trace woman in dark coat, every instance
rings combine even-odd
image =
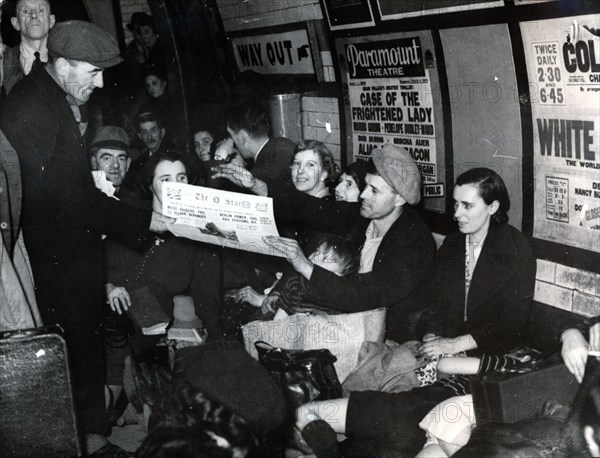
[[[448,235],[440,249],[434,274],[429,282],[425,281],[419,295],[419,306],[431,308],[431,317],[425,325],[426,333],[419,351],[429,357],[465,352],[469,355],[477,356],[483,353],[506,353],[517,344],[528,319],[534,290],[536,262],[528,242],[520,232],[507,224],[510,201],[503,181],[494,171],[484,168],[477,168],[464,173],[457,180],[453,194],[455,202],[454,218],[458,222],[459,232]],[[404,393],[352,392],[349,398],[302,406],[298,411],[298,425],[300,429],[317,419],[325,420],[336,432],[345,434],[348,438],[342,445],[342,453],[354,456],[414,456],[422,446],[426,435],[417,425],[426,413],[438,403],[453,396],[468,394],[468,382],[464,376],[452,376],[428,386],[416,388]],[[314,424],[308,428],[308,441],[312,440],[310,432],[315,430]]]
[[[120,314],[129,307],[140,307],[144,304],[132,304],[128,292],[147,286],[168,315],[172,317],[174,296],[181,294],[192,296],[197,316],[201,318],[211,340],[221,338],[220,319],[221,310],[220,289],[220,276],[221,264],[219,247],[201,243],[183,238],[178,238],[168,233],[163,235],[153,237],[143,251],[133,250],[114,240],[107,240],[105,245],[106,261],[106,270],[105,274],[107,298],[112,309]],[[145,186],[152,195],[152,209],[162,211],[161,192],[163,182],[170,182],[188,183],[188,170],[184,157],[174,152],[165,151],[153,155],[145,168]]]

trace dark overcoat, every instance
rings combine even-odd
[[[508,224],[497,226],[491,226],[485,240],[472,276],[467,303],[467,320],[464,322],[465,296],[465,234],[457,232],[447,236],[438,253],[435,272],[432,279],[424,285],[422,306],[431,306],[435,311],[435,323],[430,330],[440,336],[449,337],[471,334],[475,340],[479,350],[488,353],[500,353],[508,351],[517,345],[520,341],[530,315],[535,285],[536,261],[529,243],[523,234]]]
[[[41,65],[34,65],[32,72],[15,86],[3,104],[0,114],[0,123],[7,137],[17,152],[21,164],[23,183],[23,208],[22,223],[25,241],[32,264],[40,307],[45,323],[71,321],[93,326],[99,323],[102,300],[102,283],[101,234],[108,234],[131,244],[139,244],[146,236],[150,221],[149,212],[134,211],[128,206],[104,195],[94,185],[87,148],[64,92]]]
[[[146,236],[150,221],[150,212],[134,210],[125,204],[108,197],[95,188],[90,169],[90,162],[85,142],[63,90],[50,76],[42,65],[34,64],[32,72],[16,84],[4,102],[0,112],[0,125],[17,152],[21,165],[23,185],[23,200],[22,223],[24,238],[32,266],[39,309],[45,324],[59,323],[64,328],[71,368],[81,433],[107,433],[107,425],[104,419],[104,394],[103,387],[105,375],[102,338],[99,331],[103,316],[103,288],[101,246],[101,234],[107,234],[131,244],[141,243]]]
[[[431,233],[416,211],[405,205],[402,214],[392,225],[383,238],[375,256],[372,272],[342,277],[315,265],[308,286],[307,301],[321,304],[348,313],[398,305],[414,291],[424,279],[432,267],[435,255],[435,246]],[[360,217],[360,204],[330,201],[319,199],[297,191],[290,191],[285,195],[274,195],[276,216],[301,222],[320,230],[351,237],[359,247],[364,242],[367,228],[371,220]]]
[[[254,163],[249,169],[253,176],[265,182],[270,186],[279,186],[285,184],[289,184],[291,181],[290,167],[294,154],[295,145],[291,140],[281,137],[269,139],[259,153]]]

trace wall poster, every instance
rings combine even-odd
[[[425,209],[441,212],[445,211],[445,179],[442,114],[438,79],[430,32],[414,32],[410,33],[387,35],[383,37],[366,37],[350,39],[340,39],[336,43],[342,66],[345,95],[345,116],[349,140],[348,151],[352,153],[349,161],[370,159],[372,150],[389,142],[406,148],[418,164],[424,186],[422,190]]]
[[[315,73],[307,29],[300,29],[286,32],[230,38],[239,73],[250,70],[264,74],[282,74],[311,75]]]
[[[597,34],[600,26],[600,15],[587,15],[521,23],[530,89],[534,136],[534,237],[600,253],[600,119],[600,38]]]
[[[377,0],[380,13],[382,20],[392,20],[425,15],[450,13],[452,12],[486,8],[504,6],[504,2],[500,0],[487,1],[469,0],[404,0],[400,1],[396,0]]]
[[[320,0],[325,12],[329,26],[331,31],[346,29],[374,26],[375,24],[369,0]]]

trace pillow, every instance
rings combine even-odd
[[[302,349],[307,350],[325,348],[330,350],[337,360],[334,364],[340,381],[344,380],[357,364],[359,352],[363,341],[383,342],[385,330],[385,322],[386,312],[384,308],[349,314],[325,315],[316,315],[296,314],[282,320],[270,321],[253,321],[243,326],[242,331],[245,349],[251,354],[253,358],[258,359],[254,343],[260,340],[264,341],[274,346],[289,349]]]

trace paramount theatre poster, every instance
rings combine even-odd
[[[521,27],[526,58],[531,100],[534,142],[534,237],[596,252],[600,251],[600,150],[599,146],[600,80],[600,19],[597,14],[522,23]]]
[[[418,164],[423,183],[423,195],[426,208],[443,212],[443,199],[445,191],[443,170],[438,170],[438,163],[445,164],[438,154],[443,138],[442,133],[438,126],[442,119],[439,97],[431,87],[438,87],[436,66],[429,37],[425,34],[404,34],[393,39],[379,40],[370,36],[362,40],[348,40],[338,45],[338,51],[345,56],[343,72],[346,94],[346,123],[351,139],[351,152],[354,160],[367,160],[374,149],[390,143],[405,147]],[[436,85],[432,84],[431,71],[436,78]]]

